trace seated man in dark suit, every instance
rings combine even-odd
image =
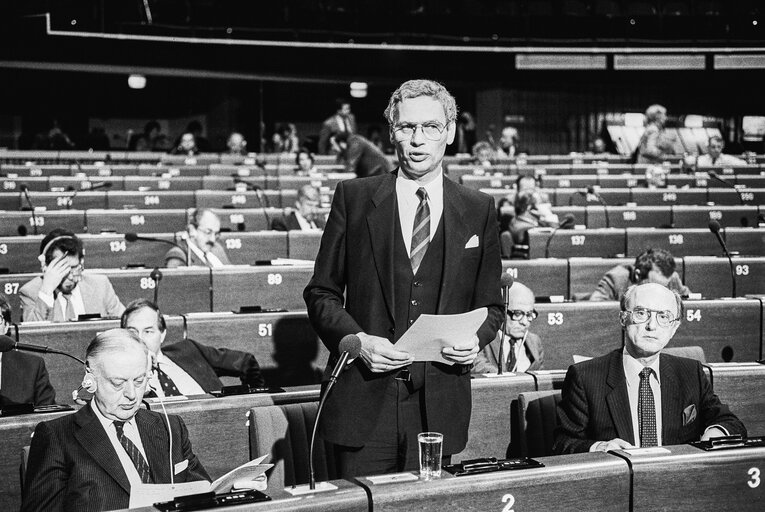
[[[539,315],[534,308],[535,302],[535,296],[531,289],[516,281],[509,290],[503,356],[506,372],[521,372],[542,369],[544,359],[544,351],[540,337],[528,331],[532,321]],[[498,372],[499,346],[502,341],[501,329],[496,338],[479,352],[471,372],[477,374]]]
[[[50,321],[57,322],[76,321],[81,314],[97,314],[104,318],[108,317],[113,318],[119,317],[124,309],[107,276],[83,272],[84,264],[83,244],[73,232],[57,227],[42,239],[39,258],[43,274],[26,283],[19,291],[23,321]]]
[[[207,266],[213,268],[231,264],[223,246],[216,240],[220,234],[220,220],[213,210],[201,208],[191,211],[190,220],[179,247],[172,247],[165,255],[165,267],[174,268],[181,266]]]
[[[38,424],[31,442],[21,510],[25,512],[40,511],[98,511],[127,508],[132,487],[142,483],[171,483],[171,469],[175,483],[211,479],[194,453],[183,420],[175,415],[166,416],[140,408],[149,379],[151,359],[145,346],[137,336],[125,329],[111,329],[97,335],[86,350],[86,372],[82,387],[95,394],[93,400],[77,412]]]
[[[271,230],[286,231],[299,230],[310,231],[323,230],[326,218],[319,210],[321,203],[319,190],[315,187],[311,185],[304,185],[299,189],[297,199],[295,205],[295,209],[289,208],[285,209],[284,215],[272,218],[271,223]]]
[[[609,270],[600,280],[595,291],[590,296],[590,301],[615,301],[620,300],[625,292],[631,284],[656,283],[665,286],[683,296],[688,296],[691,292],[682,282],[675,269],[676,265],[674,258],[670,252],[662,249],[650,249],[644,251],[636,257],[634,265],[618,265]]]
[[[700,363],[694,360],[661,353],[676,331],[683,315],[683,303],[678,294],[655,282],[631,286],[621,300],[620,322],[625,332],[625,346],[606,355],[570,366],[566,376],[558,411],[559,425],[556,432],[553,450],[556,454],[680,444],[734,434],[747,435],[742,423],[714,393]]]
[[[7,405],[32,403],[36,406],[55,404],[55,391],[49,381],[49,377],[44,360],[40,357],[13,350],[0,354],[0,408]],[[7,335],[11,324],[11,308],[4,296],[0,295],[0,334]]]
[[[266,387],[255,357],[250,353],[222,348],[216,349],[189,339],[161,347],[166,335],[166,325],[165,320],[157,306],[152,302],[145,299],[137,299],[129,303],[121,319],[121,326],[134,332],[146,345],[151,356],[155,359],[158,370],[151,378],[151,384],[157,395],[163,396],[184,395],[198,395],[220,390],[223,386],[219,376],[228,376],[239,377],[243,384],[258,388]]]

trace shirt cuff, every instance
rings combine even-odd
[[[39,293],[38,291],[38,298],[43,301],[43,302],[47,307],[52,308],[53,308],[55,300],[52,294],[48,294],[43,292],[44,291],[40,291]]]
[[[598,449],[598,447],[600,443],[601,442],[597,441],[590,446],[589,451],[589,452],[593,452],[602,451]]]
[[[726,436],[730,436],[730,434],[726,428],[720,425],[714,424],[715,425],[711,425],[705,429],[704,433],[706,434],[706,432],[713,428],[716,428],[722,431],[725,435]]]

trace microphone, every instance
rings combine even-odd
[[[555,228],[550,235],[547,240],[545,248],[545,258],[549,258],[549,250],[551,242],[554,236],[558,230],[563,229],[572,229],[575,224],[575,216],[571,213],[566,213],[563,220],[561,222],[558,227]]]
[[[33,231],[34,235],[38,235],[38,224],[35,209],[30,196],[27,184],[21,183],[20,188],[24,195],[27,203],[31,211],[32,218],[33,224]]]
[[[501,328],[501,333],[498,360],[498,375],[502,375],[504,372],[504,344],[506,337],[507,313],[509,306],[509,291],[515,282],[513,278],[508,272],[502,272],[500,280],[504,302],[503,320]]]
[[[158,306],[158,301],[159,283],[164,275],[162,273],[157,266],[150,274],[150,278],[154,281],[155,285],[154,290],[154,304]]]
[[[358,335],[350,334],[343,337],[340,342],[338,349],[340,356],[331,374],[330,379],[321,397],[312,432],[309,451],[309,486],[310,490],[315,490],[316,486],[314,468],[314,452],[315,438],[321,413],[327,397],[346,365],[348,360],[357,358],[361,351],[361,342]]]
[[[263,212],[266,222],[266,230],[271,230],[271,220],[266,208],[270,208],[270,201],[263,188],[256,184],[249,181],[245,180],[238,176],[234,176],[234,182],[243,184],[255,191],[259,201],[259,204]]]
[[[58,354],[69,357],[84,365],[85,363],[83,360],[71,354],[44,346],[20,343],[14,340],[10,337],[6,335],[0,335],[0,353],[15,350],[34,352]]]
[[[132,232],[130,233],[124,233],[124,239],[128,242],[134,242],[139,241],[156,242],[163,243],[179,248],[186,255],[186,251],[180,245],[172,241],[159,238],[142,236]],[[188,267],[188,256],[186,256],[186,264]]]
[[[720,223],[715,219],[710,220],[708,225],[710,230],[716,237],[723,250],[724,255],[728,258],[730,269],[732,288],[732,297],[735,298],[736,296],[736,283],[734,267],[731,256],[728,250],[725,242],[722,237],[720,233],[721,227]]]
[[[739,199],[741,205],[745,205],[745,202],[741,193],[735,185],[728,181],[722,178],[716,173],[713,171],[707,171],[707,175],[712,179],[719,182],[732,189],[736,192]]]
[[[88,191],[97,190],[103,188],[112,188],[112,182],[98,182],[89,186],[91,187],[85,188],[75,189],[71,186],[66,189],[69,191],[73,191],[72,195],[68,198],[66,206],[68,211],[71,207],[75,198],[80,191]]]
[[[590,195],[594,197],[604,208],[605,220],[606,228],[610,228],[610,221],[609,214],[606,202],[595,187],[591,185],[584,190],[577,191],[581,194],[585,195],[588,199]]]

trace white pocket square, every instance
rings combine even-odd
[[[468,241],[465,246],[465,250],[466,249],[474,248],[479,246],[479,239],[477,235],[473,235]]]
[[[186,470],[190,462],[186,459],[174,465],[174,474],[177,475],[183,471]]]

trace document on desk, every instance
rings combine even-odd
[[[445,359],[440,352],[443,348],[456,346],[468,342],[487,318],[487,308],[483,307],[466,313],[451,315],[433,315],[425,314],[421,315],[395,344],[396,350],[404,351],[412,355],[415,361],[429,361],[445,363],[450,365],[454,363]]]

